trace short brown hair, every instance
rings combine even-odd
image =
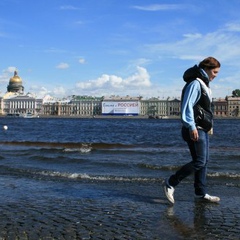
[[[220,62],[216,59],[213,57],[208,57],[206,58],[199,63],[199,67],[203,69],[209,69],[220,68],[221,66]]]

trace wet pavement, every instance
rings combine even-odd
[[[0,203],[0,239],[8,239],[12,240],[19,239],[88,239],[155,239],[240,239],[240,197],[239,186],[223,184],[209,184],[210,194],[215,194],[221,197],[221,204],[205,203],[194,201],[192,185],[185,183],[180,184],[175,193],[175,206],[169,205],[163,195],[160,182],[148,182],[144,183],[134,182],[74,182],[65,184],[56,182],[45,182],[46,188],[36,183],[36,187],[29,190],[28,186],[18,186],[17,179],[7,183],[1,184]]]

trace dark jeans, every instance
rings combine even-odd
[[[207,169],[207,165],[209,158],[209,140],[208,133],[200,129],[198,131],[199,136],[199,140],[196,142],[192,141],[190,138],[188,129],[184,128],[183,127],[182,134],[183,138],[187,143],[192,157],[192,161],[188,163],[183,166],[173,175],[169,178],[169,184],[174,187],[175,187],[185,178],[191,174],[194,173],[194,182],[195,194],[198,195],[205,195],[206,193],[206,181]]]

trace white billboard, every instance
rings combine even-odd
[[[102,104],[102,114],[105,115],[139,115],[139,113],[140,105],[138,101],[129,101],[115,102],[103,101]]]

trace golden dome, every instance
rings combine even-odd
[[[11,84],[15,83],[20,84],[22,84],[22,79],[18,76],[17,71],[14,71],[14,76],[11,78],[10,79],[9,83]]]

